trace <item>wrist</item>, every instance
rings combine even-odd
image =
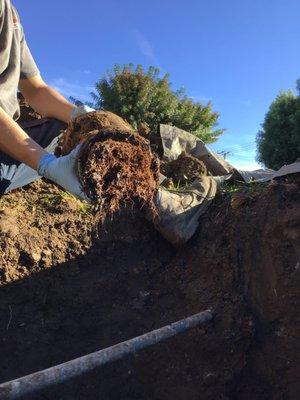
[[[39,175],[47,177],[47,171],[49,164],[57,157],[53,154],[52,154],[45,152],[41,157],[39,160],[37,167],[37,171]]]
[[[22,157],[22,154],[19,158],[15,157],[20,161],[24,163],[33,169],[37,171],[38,170],[38,166],[41,159],[45,154],[48,154],[45,149],[41,147],[35,142],[30,138],[27,139],[28,142],[25,150],[26,152]]]

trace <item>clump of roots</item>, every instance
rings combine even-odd
[[[159,167],[157,158],[151,153],[147,141],[138,135],[133,133],[118,131],[109,129],[105,132],[93,131],[83,145],[78,162],[79,172],[80,179],[84,190],[90,199],[100,207],[100,209],[111,215],[123,207],[131,206],[135,208],[141,208],[146,207],[154,217],[156,213],[155,211],[154,198],[158,187]]]
[[[64,155],[70,153],[78,144],[82,144],[78,160],[78,175],[84,191],[91,200],[104,215],[111,215],[123,207],[144,208],[146,212],[155,217],[157,212],[153,201],[158,188],[159,174],[159,166],[157,157],[151,153],[149,142],[134,131],[128,123],[113,113],[105,111],[95,111],[78,117],[69,124],[60,141],[60,153]]]

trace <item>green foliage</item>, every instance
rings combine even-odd
[[[251,197],[251,196],[261,192],[265,189],[265,184],[254,180],[249,181],[251,182],[246,183],[243,181],[223,181],[219,187],[219,192],[222,194],[233,194],[238,192],[242,192]]]
[[[225,181],[221,183],[219,187],[219,192],[222,194],[228,194],[228,193],[232,194],[237,192],[241,190],[241,188],[246,184],[243,182],[231,182]]]
[[[207,143],[211,143],[217,140],[218,136],[224,132],[220,129],[214,131],[213,128],[216,124],[219,116],[218,113],[212,111],[212,106],[210,102],[205,106],[188,98],[183,90],[172,92],[168,74],[160,78],[160,72],[158,68],[150,67],[146,72],[140,64],[136,68],[131,64],[122,67],[118,65],[96,84],[96,93],[92,93],[94,108],[107,110],[117,114],[126,120],[136,129],[146,123],[151,130],[155,131],[159,124],[170,124],[193,133]]]
[[[297,92],[298,90],[298,94],[300,97],[300,80],[299,78],[296,82]]]
[[[300,155],[300,79],[297,83],[299,93],[298,97],[290,91],[280,93],[271,105],[269,110],[262,125],[262,130],[258,132],[256,140],[257,144],[258,155],[257,159],[267,167],[274,169],[278,169],[284,165],[294,162]]]

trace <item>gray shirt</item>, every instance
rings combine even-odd
[[[16,120],[20,117],[20,112],[17,97],[17,91],[20,79],[27,79],[40,74],[34,61],[26,42],[22,26],[21,26],[18,14],[16,10],[12,5],[10,0],[0,0],[0,107],[6,111],[6,113]]]

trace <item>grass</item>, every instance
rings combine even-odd
[[[261,183],[253,180],[247,183],[246,183],[242,181],[229,182],[227,181],[223,182],[220,186],[220,192],[223,194],[232,194],[240,191],[243,189],[247,188],[247,192],[250,194],[253,194],[261,192],[265,187],[266,185],[265,183]]]
[[[224,181],[220,186],[220,192],[224,194],[228,194],[227,193],[231,194],[240,191],[243,186],[243,182],[232,182]]]
[[[266,183],[256,182],[258,181],[251,180],[247,185],[248,188],[250,193],[257,193],[263,191],[263,190],[266,186]]]
[[[83,214],[83,215],[87,215],[92,213],[92,207],[89,203],[81,201],[76,197],[70,193],[61,190],[56,194],[50,194],[42,196],[42,200],[45,204],[50,205],[55,205],[53,206],[60,204],[62,200],[66,200],[74,204],[78,207],[79,212]]]
[[[244,189],[245,190],[246,188],[248,195],[253,195],[260,192],[264,189],[266,185],[263,183],[261,183],[253,180],[248,183],[246,183],[243,181],[237,181],[233,182],[225,181],[221,184],[219,188],[219,192],[222,194],[233,194],[239,192]],[[178,183],[174,183],[172,187],[167,189],[171,192],[179,192],[184,190],[190,187],[191,186],[187,183],[182,183],[179,181]]]
[[[179,180],[177,183],[173,183],[173,186],[170,188],[168,188],[168,191],[173,192],[179,192],[188,188],[189,188],[190,185],[187,182],[182,184]]]
[[[81,201],[74,196],[70,193],[60,190],[56,193],[42,194],[41,193],[40,198],[41,205],[47,206],[48,205],[55,206],[60,204],[62,200],[66,200],[68,202],[74,204],[80,213],[84,215],[88,215],[92,214],[92,205],[86,202]],[[23,209],[33,213],[37,210],[38,204],[28,196],[21,197],[8,194],[0,197],[0,210],[6,208],[14,209],[14,211],[21,213]]]

